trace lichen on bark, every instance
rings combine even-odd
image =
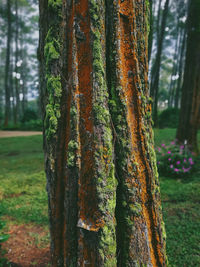
[[[45,136],[44,134],[45,145],[47,184],[51,236],[52,266],[68,266],[72,267],[88,265],[92,267],[103,266],[111,267],[138,266],[165,266],[164,241],[162,234],[164,227],[160,213],[159,191],[154,150],[152,144],[151,119],[150,101],[148,96],[147,65],[147,40],[146,36],[147,28],[147,4],[145,0],[140,1],[96,0],[44,1],[40,0],[40,5],[46,8],[41,15],[46,17],[45,35],[41,33],[42,38],[41,45],[42,64],[44,72],[43,82],[46,92],[44,98]]]

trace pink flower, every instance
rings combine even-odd
[[[160,161],[158,161],[158,166],[160,163]]]
[[[192,168],[191,167],[187,168],[182,167],[184,168],[182,168],[184,173],[186,172],[190,172],[188,171]]]
[[[180,149],[184,149],[184,145],[182,145],[181,144]]]
[[[182,162],[179,161],[177,161],[176,164],[178,165]]]
[[[166,152],[169,154],[171,154],[171,151]]]
[[[161,148],[159,146],[158,148],[158,152],[161,152]]]
[[[171,145],[174,145],[175,143],[175,141],[173,141],[172,140]]]
[[[168,161],[171,161],[171,158],[168,158]]]
[[[185,160],[184,158],[184,162],[187,162],[186,158]]]
[[[189,158],[189,161],[192,166],[194,163],[192,158]]]
[[[161,144],[162,147],[165,147],[165,144]]]
[[[179,172],[179,169],[175,168],[174,169],[175,172]]]
[[[170,168],[173,168],[175,166],[171,165],[170,164]]]

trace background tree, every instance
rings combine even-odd
[[[29,109],[28,100],[35,98],[38,94],[38,79],[37,75],[38,69],[38,64],[36,56],[37,42],[38,36],[36,33],[38,30],[38,16],[37,5],[32,0],[9,0],[9,1],[0,1],[0,19],[1,25],[0,34],[1,38],[0,47],[0,55],[3,63],[0,67],[1,76],[0,77],[0,90],[1,108],[0,117],[4,117],[4,127],[9,127],[14,123],[14,127],[16,127],[24,116],[28,107]],[[8,36],[5,39],[4,36]]]
[[[105,1],[101,0],[93,1],[44,1],[40,0],[40,44],[39,48],[41,92],[43,105],[44,127],[44,143],[48,194],[52,257],[53,266],[81,266],[87,264],[91,266],[135,266],[139,265],[166,266],[164,227],[162,219],[157,172],[152,140],[150,100],[148,96],[148,88],[147,67],[148,63],[147,48],[147,25],[148,17],[147,1]]]
[[[167,3],[163,0],[157,0],[153,2],[153,41],[150,65],[151,91],[151,95],[154,99],[153,109],[155,110],[154,117],[155,126],[158,127],[159,123],[156,114],[166,108],[179,108],[181,92],[182,80],[185,58],[185,41],[186,37],[185,30],[185,24],[187,8],[187,0],[182,1],[178,0],[171,2],[169,0],[168,7],[167,16],[165,16],[165,28],[163,32],[162,27],[164,12]],[[160,42],[159,37],[162,31],[164,36],[162,42]],[[162,50],[158,47],[162,46]],[[160,64],[157,64],[159,59]],[[157,89],[157,94],[154,93]],[[159,74],[157,73],[159,68]]]
[[[9,82],[10,64],[10,56],[11,38],[11,1],[9,0],[7,0],[7,10],[6,8],[7,16],[7,38],[6,49],[6,53],[5,72],[5,76],[4,74],[5,80],[5,85],[4,83],[5,91],[5,110],[4,125],[7,126],[10,118],[10,110],[11,106],[10,101],[10,91]]]
[[[157,41],[158,39],[156,58],[154,64],[152,68],[151,84],[151,88],[150,94],[154,101],[153,104],[153,119],[156,126],[158,122],[157,119],[157,115],[158,97],[159,83],[160,73],[161,57],[162,53],[163,45],[164,38],[166,25],[168,12],[169,6],[169,0],[166,0],[165,3],[163,12],[162,16],[161,25],[159,25],[160,11],[161,7],[160,6],[161,0],[159,3],[158,17],[157,36],[158,34]]]
[[[198,0],[191,0],[189,3],[189,7],[187,25],[187,44],[186,61],[184,73],[184,78],[182,91],[181,106],[179,125],[177,131],[177,138],[179,142],[187,141],[192,150],[198,151],[197,142],[197,132],[199,127],[200,107],[200,82],[199,78],[200,68],[200,15],[200,4]]]

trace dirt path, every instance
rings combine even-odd
[[[12,137],[25,136],[40,135],[42,134],[42,132],[36,131],[0,131],[0,138],[8,137]]]
[[[49,244],[48,231],[39,226],[27,225],[13,225],[9,227],[9,231],[10,237],[4,244],[3,242],[2,248],[8,252],[4,256],[9,260],[10,264],[7,266],[20,267],[45,267],[50,266],[50,251]]]

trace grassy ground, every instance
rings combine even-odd
[[[47,210],[47,197],[45,189],[45,179],[43,167],[42,136],[32,136],[28,137],[4,138],[0,139],[0,167],[1,171],[0,176],[0,209],[8,225],[13,224],[27,224],[40,225],[46,229],[48,227]],[[177,267],[191,267],[200,266],[200,211],[200,174],[197,170],[188,180],[175,179],[164,177],[160,177],[162,200],[164,217],[166,225],[167,239],[167,250],[170,266]],[[175,136],[175,129],[165,129],[163,130],[155,130],[156,145],[173,140]],[[48,236],[45,236],[45,242],[48,242]],[[34,238],[38,239],[39,235]]]
[[[33,136],[27,137],[4,138],[0,139],[0,167],[1,171],[0,176],[0,197],[1,203],[0,208],[0,212],[5,215],[12,217],[12,222],[21,223],[33,222],[39,224],[48,225],[47,214],[47,198],[45,190],[45,183],[46,185],[44,174],[44,164],[42,148],[42,136]]]
[[[163,213],[166,226],[167,238],[167,252],[170,264],[170,266],[177,267],[195,267],[200,266],[200,160],[197,161],[198,166],[196,172],[186,179],[176,179],[164,177],[160,177],[161,195],[162,199]],[[175,139],[175,129],[160,129],[162,130],[155,129],[155,140],[157,145],[164,143],[168,143]],[[199,144],[200,142],[200,132],[198,136]]]

